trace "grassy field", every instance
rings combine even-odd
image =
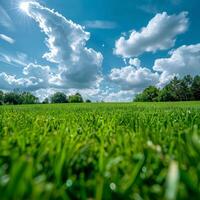
[[[200,199],[200,102],[184,103],[161,103],[93,104],[82,104],[13,106],[0,106],[0,199],[28,200],[61,199],[77,199],[100,200],[121,199],[146,200]]]

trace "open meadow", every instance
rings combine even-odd
[[[72,199],[105,200],[116,199],[151,200],[196,199],[200,198],[200,102],[186,102],[182,103],[105,103],[38,105],[0,106],[0,199],[32,200],[53,199]]]

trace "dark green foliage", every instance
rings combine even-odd
[[[74,95],[69,96],[69,103],[83,103],[83,99],[81,95],[78,93],[77,93]]]
[[[34,95],[29,92],[24,92],[20,95],[22,99],[22,104],[35,104],[39,102],[38,98],[34,96]]]
[[[160,89],[160,90],[153,86],[151,86],[147,88],[141,93],[137,95],[136,96],[134,100],[134,101],[139,102],[145,102],[149,101],[150,102],[159,101],[163,102],[172,101],[185,101],[196,100],[200,100],[200,76],[192,77],[189,74],[182,79],[179,79],[175,77],[171,80],[169,84],[167,84],[164,88]]]
[[[84,102],[89,103],[93,102],[89,99],[88,99]]]
[[[67,103],[68,102],[67,97],[64,93],[59,92],[55,93],[55,94],[51,96],[51,103]]]
[[[192,89],[191,87],[192,90],[192,94],[193,92],[194,99],[199,100],[200,100],[200,76],[196,76],[194,79],[194,80],[192,84]]]
[[[20,94],[15,92],[8,92],[10,93],[5,93],[4,96],[4,102],[5,104],[9,104],[13,105],[22,104],[23,100]]]
[[[191,90],[192,83],[193,81],[192,77],[188,75],[189,76],[185,76],[183,79],[179,79],[176,77],[174,77],[174,79],[162,89],[159,96],[160,96],[160,101],[185,101],[192,100],[193,98]]]
[[[4,94],[1,90],[0,92],[0,105],[2,105],[4,100]]]
[[[9,104],[13,105],[24,104],[35,104],[39,102],[38,98],[34,96],[34,95],[29,92],[22,92],[22,93],[14,91],[14,92],[5,93],[4,95],[4,93],[0,91],[0,100],[1,104]]]
[[[49,100],[50,99],[46,98],[41,102],[44,104],[49,104]]]
[[[39,103],[39,99],[29,92],[21,92],[18,90],[14,90],[16,91],[6,93],[4,94],[1,90],[0,93],[0,105],[7,104],[13,105],[24,104],[37,104]],[[57,92],[50,97],[50,102],[53,103],[69,103],[67,102],[74,103],[82,103],[84,102],[82,97],[81,94],[77,93],[74,95],[69,96],[69,101],[68,98],[65,94],[61,92]],[[42,103],[44,104],[48,104],[49,103],[49,99],[47,98],[45,98]],[[89,100],[87,100],[87,103],[92,102]]]
[[[9,104],[13,105],[24,104],[35,104],[39,103],[39,99],[29,92],[21,92],[17,91],[6,93],[4,95],[4,93],[0,91],[0,104]],[[68,98],[67,97],[64,93],[58,92],[56,93],[50,97],[51,103],[66,103],[68,102]],[[83,100],[80,94],[78,92],[76,95],[70,96],[70,102],[73,103],[82,103],[83,101]],[[48,104],[49,103],[49,99],[47,98],[46,97],[42,103],[44,104]]]
[[[151,103],[107,104],[103,103],[87,104],[73,104],[6,106],[0,106],[0,200],[12,199],[21,200],[67,199],[122,200],[183,200],[188,199],[197,200],[200,196],[200,102],[170,103]]]
[[[145,102],[154,102],[158,101],[159,92],[159,88],[158,90],[155,86],[150,86],[144,90],[143,93],[137,95],[135,99],[136,102],[144,101]]]

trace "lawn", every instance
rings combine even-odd
[[[200,199],[200,102],[176,103],[104,103],[40,105],[0,106],[0,199],[28,200],[61,199],[75,199],[102,200],[118,199],[149,200]]]

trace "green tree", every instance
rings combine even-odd
[[[18,104],[22,104],[23,100],[20,94],[13,92],[8,92],[10,93],[5,93],[4,96],[4,103],[7,104],[17,105]]]
[[[148,101],[185,101],[196,100],[200,100],[200,76],[196,76],[194,79],[191,75],[187,75],[181,79],[179,79],[176,77],[173,78],[163,89],[159,90],[155,87],[154,86],[150,86],[143,91],[143,92],[139,94],[135,97],[134,101],[139,101],[143,102]]]
[[[50,101],[51,99],[51,103],[67,103],[67,97],[64,93],[60,92],[59,92],[55,93],[55,94],[51,96]]]
[[[0,92],[0,105],[2,105],[4,101],[4,94],[1,90]]]
[[[34,96],[34,95],[29,92],[23,92],[21,95],[22,100],[22,104],[35,104],[39,102],[38,98]]]
[[[171,82],[165,86],[161,91],[159,96],[159,100],[162,101],[181,101],[183,99],[183,95],[184,95],[182,91],[183,91],[182,86],[181,80],[180,80],[176,77],[174,77],[173,80],[169,81]]]
[[[84,102],[89,103],[93,102],[89,99],[88,99]]]
[[[192,100],[192,95],[191,86],[193,82],[193,78],[189,75],[188,75],[183,78],[184,79],[179,79],[176,77],[173,78],[173,80],[171,80],[169,84],[168,84],[160,91],[159,100],[162,101],[185,101]]]
[[[69,96],[69,103],[82,103],[83,102],[83,98],[82,98],[81,94],[77,93],[74,95]]]
[[[175,101],[174,94],[171,93],[171,91],[172,91],[170,86],[168,85],[164,87],[160,92],[159,97],[159,101]]]
[[[194,100],[200,100],[200,76],[195,76],[191,87],[192,94],[194,98]]]
[[[46,98],[41,102],[44,104],[49,104],[49,100],[50,99]]]
[[[191,88],[193,81],[193,77],[189,75],[186,76],[182,79],[180,81],[180,89],[179,96],[181,101],[187,101],[192,100],[192,93]]]
[[[148,87],[141,93],[137,95],[136,96],[134,101],[138,102],[142,101],[140,102],[153,102],[158,101],[159,91],[159,89],[154,86],[150,86]]]
[[[144,100],[143,92],[141,93],[140,93],[135,96],[133,101],[136,102],[143,102]]]

